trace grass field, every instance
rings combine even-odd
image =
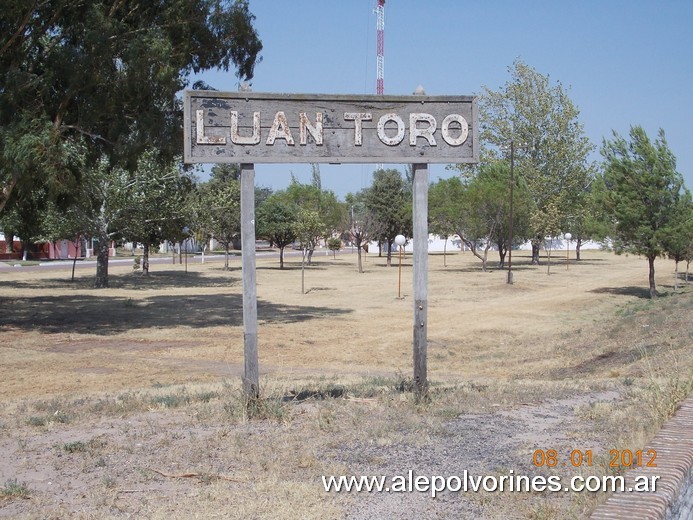
[[[321,475],[462,474],[463,469],[478,475],[549,474],[531,463],[534,450],[593,450],[595,466],[551,468],[558,474],[602,474],[609,449],[641,448],[693,387],[693,299],[688,285],[673,293],[673,262],[656,262],[659,300],[648,300],[646,260],[587,250],[567,271],[564,257],[554,258],[550,277],[545,266],[529,266],[529,257],[514,255],[514,286],[505,285],[505,271],[480,272],[479,262],[467,253],[429,258],[429,355],[430,403],[416,403],[411,394],[412,332],[411,257],[404,258],[402,299],[397,299],[397,269],[384,267],[384,259],[368,256],[363,274],[356,273],[356,255],[318,255],[306,274],[307,294],[301,294],[300,263],[291,258],[282,272],[276,259],[259,258],[257,277],[262,401],[248,404],[239,389],[243,365],[242,276],[238,263],[228,272],[218,263],[152,266],[147,278],[127,267],[111,268],[111,289],[93,290],[93,271],[79,269],[77,282],[69,283],[69,270],[0,271],[0,458],[0,517],[39,518],[376,518],[415,516],[430,518],[585,518],[603,495],[520,493],[448,493],[434,500],[424,493],[325,493]]]

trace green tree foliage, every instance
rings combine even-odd
[[[88,176],[108,165],[121,171],[134,171],[138,160],[145,150],[153,147],[170,160],[182,152],[182,114],[175,95],[187,85],[190,74],[214,68],[228,70],[231,65],[237,66],[239,78],[250,78],[262,47],[254,28],[247,0],[184,0],[173,2],[152,2],[140,0],[20,2],[15,0],[4,3],[0,15],[0,212],[15,191],[31,192],[38,185],[47,184],[50,193],[69,193]]]
[[[665,240],[676,224],[676,216],[682,196],[683,178],[676,170],[676,159],[667,144],[664,132],[661,128],[657,138],[653,143],[641,126],[632,126],[628,140],[614,132],[613,139],[604,141],[601,151],[604,158],[605,203],[613,225],[614,233],[613,239],[616,252],[627,252],[647,257],[649,267],[649,289],[651,298],[657,298],[654,263],[656,258],[666,252]]]
[[[369,241],[375,236],[379,234],[378,222],[368,209],[365,203],[366,197],[368,190],[366,189],[353,194],[347,194],[346,200],[346,204],[349,210],[348,215],[348,227],[347,225],[349,239],[357,249],[357,255],[358,273],[364,273],[363,269],[362,250],[367,250]]]
[[[488,252],[493,245],[498,246],[501,265],[503,264],[509,238],[510,211],[510,185],[509,168],[502,160],[483,164],[469,180],[463,180],[458,176],[440,180],[431,186],[429,193],[429,219],[431,232],[445,236],[457,234],[463,242],[482,263],[482,270],[487,271]],[[521,179],[515,178],[513,193],[513,225],[514,243],[522,242],[527,235],[530,201]]]
[[[365,206],[377,225],[377,233],[372,238],[385,245],[387,253],[387,265],[391,267],[391,251],[394,239],[399,233],[410,237],[412,233],[412,211],[411,188],[402,177],[399,171],[394,169],[383,169],[375,171],[372,185],[365,191],[364,200]]]
[[[338,231],[344,220],[345,205],[339,202],[335,194],[329,190],[321,190],[320,185],[320,178],[319,169],[314,168],[318,165],[313,165],[314,178],[312,184],[302,184],[293,179],[287,189],[279,194],[285,198],[287,203],[292,204],[296,207],[296,211],[305,210],[313,211],[319,215],[322,228],[313,241],[308,243],[307,260],[310,266],[314,251],[321,239],[329,237]]]
[[[317,241],[323,236],[325,225],[317,212],[309,209],[299,208],[296,214],[296,218],[294,222],[294,232],[302,252],[302,262],[301,266],[302,276],[302,280],[301,284],[302,290],[302,294],[305,294],[305,266],[309,251],[314,251]]]
[[[193,189],[193,180],[183,172],[181,161],[161,163],[155,150],[148,150],[141,158],[132,177],[132,186],[127,199],[127,210],[120,234],[128,240],[143,245],[142,274],[149,274],[149,256],[151,248],[164,241],[178,242],[183,237],[183,230],[190,221],[187,202],[188,195]]]
[[[333,258],[336,259],[336,252],[342,249],[342,240],[338,237],[330,237],[327,241],[327,248],[333,252]]]
[[[280,269],[284,269],[284,251],[285,247],[293,243],[296,238],[296,229],[297,207],[287,202],[280,191],[269,196],[257,211],[257,236],[269,240],[272,244],[280,249]]]
[[[583,127],[578,120],[579,112],[560,83],[552,86],[548,77],[537,72],[519,59],[510,68],[511,79],[497,92],[486,87],[480,103],[481,139],[485,149],[481,156],[484,163],[491,157],[501,156],[510,161],[510,142],[514,143],[515,172],[524,181],[532,200],[533,210],[539,213],[546,212],[548,204],[554,204],[561,212],[562,221],[582,203],[582,193],[587,190],[596,172],[595,165],[587,159],[594,148],[585,135]],[[533,232],[533,263],[539,263],[539,246],[543,238],[538,229]]]
[[[156,150],[147,150],[132,172],[120,167],[113,167],[105,156],[95,166],[84,168],[78,190],[68,209],[70,220],[65,224],[74,225],[73,232],[95,239],[97,266],[95,284],[97,288],[108,287],[108,262],[110,245],[113,240],[125,238],[150,245],[160,240],[174,240],[179,238],[186,219],[184,204],[186,193],[190,191],[192,182],[182,171],[180,161],[169,161],[160,157]]]
[[[111,166],[108,157],[104,156],[96,164],[87,166],[83,169],[80,181],[78,194],[71,206],[77,213],[81,221],[85,226],[85,233],[94,239],[95,252],[97,261],[95,288],[104,288],[109,286],[108,267],[109,249],[112,241],[122,237],[121,233],[128,220],[128,198],[136,184],[128,171],[123,168]]]
[[[530,223],[531,227],[539,236],[543,237],[542,242],[547,253],[547,275],[550,274],[551,258],[551,252],[553,248],[553,241],[561,232],[561,213],[557,204],[553,202],[550,202],[545,205],[544,209],[533,213],[530,218]]]
[[[684,281],[688,282],[688,274],[690,262],[693,258],[693,202],[690,191],[685,188],[674,209],[672,219],[669,225],[662,233],[662,240],[664,249],[668,257],[675,261],[674,285],[674,289],[678,290],[678,263],[685,260],[687,263]]]
[[[466,187],[459,177],[452,177],[447,179],[440,179],[429,187],[428,197],[429,195],[428,209],[429,231],[442,237],[446,240],[446,246],[448,237],[458,233],[462,226],[462,222],[464,210]],[[446,265],[446,256],[444,253],[444,265]]]
[[[196,236],[200,237],[206,242],[212,237],[224,247],[225,255],[225,269],[229,269],[229,253],[234,243],[240,239],[240,199],[241,193],[239,175],[239,169],[237,165],[224,165],[214,167],[209,181],[200,185],[198,189],[197,199],[194,205],[194,221],[193,228]]]
[[[482,261],[482,270],[486,271],[489,250],[492,245],[504,245],[499,251],[502,262],[507,251],[510,200],[510,183],[508,166],[502,162],[491,162],[481,166],[477,174],[468,184],[464,199],[461,227],[458,231],[463,233],[461,237],[473,254]],[[522,183],[517,180],[513,190],[513,199],[514,241],[526,231],[527,214],[529,209],[527,193]]]

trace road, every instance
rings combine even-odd
[[[52,260],[42,261],[36,265],[21,266],[19,261],[13,260],[0,261],[0,272],[13,271],[52,270],[61,270],[72,269],[73,259],[68,260]],[[109,258],[109,266],[128,265],[133,265],[134,256],[117,256]],[[75,265],[77,269],[91,268],[96,269],[96,258],[79,260]],[[150,264],[173,264],[172,256],[157,257],[150,257]],[[279,257],[279,251],[260,251],[256,253],[257,258]],[[205,263],[223,261],[225,255],[209,254],[204,257]],[[201,255],[188,255],[187,262],[192,265],[201,263],[202,259]],[[284,258],[301,256],[301,251],[285,249]],[[315,250],[314,257],[331,256],[333,252],[323,249]],[[241,256],[239,252],[235,251],[229,256],[230,262],[241,261]],[[351,253],[351,248],[346,248],[337,252],[338,255]],[[187,261],[184,255],[181,262]],[[179,264],[177,255],[175,265]]]

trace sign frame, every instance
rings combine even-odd
[[[398,96],[364,95],[292,94],[187,90],[183,93],[184,115],[184,162],[189,163],[365,163],[391,164],[474,163],[479,162],[479,130],[477,100],[476,96],[430,96],[422,95]]]

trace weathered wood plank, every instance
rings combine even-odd
[[[413,361],[415,393],[418,399],[424,399],[428,397],[427,363],[428,267],[428,168],[426,164],[414,164],[413,209],[414,228],[413,233],[413,278],[414,300],[413,347]]]
[[[184,96],[185,120],[185,162],[215,163],[252,161],[256,163],[283,162],[382,163],[461,163],[478,161],[478,121],[476,98],[469,96],[368,96],[290,95],[254,93],[245,92],[227,93],[203,91],[187,91]]]
[[[253,164],[241,164],[241,232],[242,254],[243,294],[244,355],[244,372],[243,385],[245,393],[249,396],[255,398],[259,397],[259,372],[257,330],[257,307],[255,229],[255,172]]]

